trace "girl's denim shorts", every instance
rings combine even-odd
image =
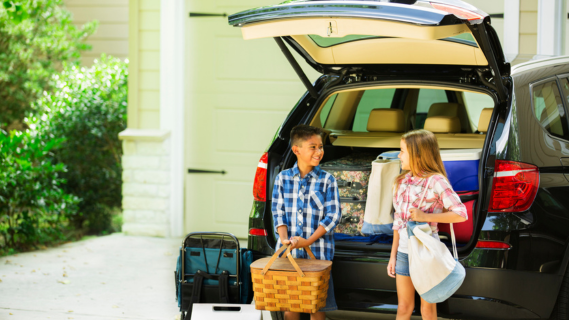
[[[408,254],[404,253],[398,251],[397,253],[395,270],[396,274],[409,277],[410,276],[409,271],[409,265]]]

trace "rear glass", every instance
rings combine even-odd
[[[323,37],[316,35],[308,35],[318,46],[325,48],[348,42],[353,41],[376,38],[374,39],[386,38],[386,37],[367,35],[350,35],[342,37]],[[475,40],[471,33],[464,33],[456,36],[440,39],[444,40],[456,42],[460,42],[466,44],[477,47]]]
[[[392,103],[393,98],[395,93],[395,89],[376,89],[372,90],[366,90],[363,95],[358,105],[354,119],[353,128],[352,130],[358,132],[367,132],[367,125],[370,114],[373,109],[377,109],[390,108]]]

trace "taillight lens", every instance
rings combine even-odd
[[[430,2],[431,6],[436,9],[450,13],[460,18],[466,19],[470,21],[471,20],[479,20],[484,18],[483,16],[475,12],[470,11],[466,9],[450,5],[449,5],[438,3]]]
[[[490,212],[521,212],[529,209],[535,198],[539,185],[539,171],[537,166],[519,162],[511,161],[497,160],[495,164],[494,176],[489,209]]]
[[[253,228],[249,230],[249,235],[256,236],[267,236],[267,233],[265,229],[255,228]]]
[[[479,240],[476,245],[476,248],[493,249],[510,249],[511,247],[508,243],[497,241],[496,241]]]
[[[260,159],[256,171],[253,189],[253,193],[255,201],[261,201],[266,202],[266,185],[267,171],[268,157],[268,153],[264,153]]]

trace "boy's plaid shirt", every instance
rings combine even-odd
[[[317,166],[302,179],[296,162],[292,168],[283,171],[276,177],[272,195],[272,211],[277,241],[276,251],[282,246],[277,230],[279,226],[286,225],[288,229],[288,237],[299,236],[307,240],[321,224],[327,231],[322,237],[314,242],[310,247],[316,258],[323,260],[332,260],[334,255],[334,229],[340,220],[341,216],[338,187],[334,177]],[[296,250],[293,251],[293,257],[308,258],[305,250]]]
[[[441,175],[437,174],[432,176],[429,183],[429,188],[425,196],[421,209],[424,213],[442,213],[445,208],[467,219],[468,217],[466,208],[446,178]],[[409,216],[409,209],[417,207],[425,189],[427,183],[429,179],[413,177],[411,173],[407,173],[400,182],[393,198],[394,212],[394,217],[393,230],[398,230],[406,227]],[[436,222],[429,222],[433,233],[438,233],[438,228]]]

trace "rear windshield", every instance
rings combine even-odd
[[[448,90],[427,88],[413,89],[403,89],[387,88],[385,89],[374,89],[339,93],[331,96],[320,110],[319,119],[323,128],[333,130],[349,130],[355,132],[367,132],[368,120],[373,109],[400,109],[404,111],[406,124],[404,128],[413,129],[423,129],[427,118],[431,116],[455,116],[459,118],[461,123],[461,133],[477,133],[481,114],[483,109],[494,108],[494,100],[486,94]]]
[[[318,46],[325,48],[348,42],[355,41],[370,39],[374,39],[389,38],[385,37],[366,35],[349,35],[342,37],[323,37],[316,35],[308,35]],[[457,42],[477,47],[477,44],[471,33],[464,33],[455,36],[441,39],[439,40]]]

